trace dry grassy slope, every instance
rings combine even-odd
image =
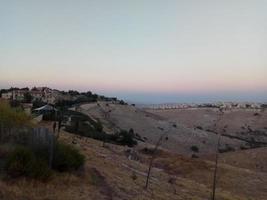
[[[259,172],[263,172],[267,173],[267,147],[263,147],[263,148],[252,149],[240,151],[233,152],[229,153],[225,153],[220,155],[220,162],[241,168],[247,169]]]
[[[106,102],[100,102],[98,106],[96,103],[92,104],[85,104],[80,106],[78,110],[83,113],[89,115],[94,118],[100,119],[104,126],[109,132],[116,131],[118,127],[122,129],[130,130],[128,129],[132,128],[136,132],[142,136],[148,138],[148,143],[153,144],[156,142],[162,133],[168,133],[169,140],[163,144],[164,147],[174,152],[190,155],[192,154],[190,147],[194,145],[198,146],[200,150],[200,153],[213,153],[215,149],[217,142],[217,135],[203,130],[199,130],[189,126],[185,123],[179,122],[175,119],[170,118],[166,118],[164,115],[162,116],[157,113],[147,112],[143,110],[130,106],[114,104],[109,104],[107,107]],[[245,143],[234,139],[230,139],[226,137],[222,137],[221,143],[223,147],[226,144],[230,144],[230,145],[239,147]]]
[[[152,171],[152,175],[149,190],[144,190],[145,178],[145,174],[148,168],[147,163],[148,159],[146,155],[140,154],[141,158],[141,162],[128,160],[125,154],[125,148],[120,146],[108,144],[108,147],[102,147],[102,143],[91,139],[80,138],[62,131],[60,140],[72,144],[73,140],[77,141],[75,145],[86,155],[86,164],[84,170],[76,174],[57,174],[50,180],[46,183],[36,182],[28,180],[19,180],[6,182],[0,180],[0,199],[9,200],[42,200],[85,200],[96,199],[100,200],[111,199],[142,200],[153,199],[162,200],[171,199],[184,200],[189,199],[200,200],[209,199],[214,164],[210,161],[188,158],[171,153],[165,152],[160,153],[155,161],[155,167]],[[244,169],[224,164],[219,166],[219,180],[216,200],[234,200],[253,199],[264,200],[267,194],[267,178],[266,173],[262,173],[249,169]],[[136,181],[132,178],[136,175]]]
[[[267,110],[243,109],[234,109],[232,110],[227,110],[224,115],[222,119],[218,125],[218,130],[224,133],[222,130],[225,129],[226,133],[233,135],[237,134],[239,132],[244,132],[248,131],[248,126],[253,130],[262,130],[267,129]],[[196,109],[180,109],[158,110],[146,110],[161,117],[166,120],[172,120],[185,125],[192,128],[197,126],[201,126],[205,129],[210,129],[208,128],[214,127],[214,124],[218,118],[218,109],[206,108],[200,108]]]

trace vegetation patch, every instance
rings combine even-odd
[[[4,171],[9,177],[13,178],[22,177],[22,176],[41,180],[45,180],[52,175],[53,170],[61,172],[70,172],[78,169],[85,164],[85,157],[76,149],[70,145],[68,145],[61,143],[56,143],[53,154],[54,154],[52,162],[52,166],[49,166],[49,153],[48,148],[43,148],[44,151],[39,151],[42,149],[37,150],[33,148],[26,146],[17,145],[12,151],[11,149],[4,158]]]
[[[45,160],[42,159],[37,157],[30,148],[21,146],[17,146],[7,157],[5,167],[5,169],[8,175],[13,178],[24,176],[33,178],[42,179],[42,180],[46,179],[51,176],[51,171],[48,166],[48,165]]]
[[[13,108],[6,103],[0,102],[0,123],[1,127],[0,132],[0,172],[1,174],[11,178],[24,177],[32,178],[42,180],[48,179],[52,174],[53,170],[61,172],[77,170],[85,163],[85,157],[76,149],[73,146],[57,142],[55,136],[47,131],[47,129],[41,128],[33,128],[28,126],[30,119],[21,109]]]
[[[193,145],[193,147],[192,145],[190,149],[194,152],[199,152],[199,148],[197,146]]]
[[[85,158],[84,155],[80,154],[79,151],[72,146],[61,143],[58,143],[55,148],[55,153],[53,163],[53,169],[57,170],[61,172],[68,171],[76,170],[80,168],[85,162]]]
[[[27,125],[30,123],[30,117],[20,108],[13,108],[6,102],[0,102],[0,125],[5,125],[5,127],[10,127],[14,126]]]
[[[71,133],[80,135],[82,136],[91,138],[105,142],[110,143],[128,146],[132,147],[138,144],[136,140],[144,141],[139,134],[135,133],[133,129],[128,130],[130,131],[122,130],[114,134],[108,134],[103,131],[103,127],[102,123],[98,120],[94,120],[92,119],[88,116],[78,112],[68,110],[64,112],[64,115],[71,119],[71,121],[67,123],[66,127],[65,125],[65,130]]]

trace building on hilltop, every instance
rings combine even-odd
[[[12,99],[12,91],[4,93],[2,93],[1,98],[8,100]]]

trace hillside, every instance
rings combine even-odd
[[[52,177],[45,181],[40,181],[28,178],[16,178],[16,179],[1,177],[0,182],[0,199],[9,200],[70,200],[74,199],[81,200],[95,199],[102,200],[133,200],[151,199],[160,200],[185,200],[190,199],[199,200],[210,199],[212,187],[215,162],[214,156],[218,135],[213,132],[206,130],[214,126],[214,121],[218,117],[216,110],[197,110],[189,111],[191,118],[186,111],[178,110],[159,111],[139,109],[133,106],[101,102],[73,107],[69,114],[80,112],[86,115],[80,114],[82,118],[89,119],[89,125],[101,123],[105,132],[111,134],[122,129],[128,130],[132,128],[143,138],[144,142],[138,141],[138,145],[132,148],[124,146],[107,143],[82,136],[75,132],[71,133],[61,130],[59,140],[76,148],[85,156],[85,165],[77,171],[68,173],[54,172]],[[240,145],[247,144],[242,140],[223,135],[220,148],[231,145],[237,150],[219,154],[219,159],[216,196],[216,200],[241,200],[245,199],[262,200],[266,199],[267,191],[267,148],[239,149]],[[220,126],[217,130],[220,134],[227,133],[232,134],[239,131],[232,132],[237,126],[242,130],[245,122],[249,127],[249,135],[255,130],[265,130],[265,111],[256,116],[254,111],[227,112],[220,122]],[[165,133],[167,134],[168,140],[164,142],[157,152],[154,160],[148,189],[144,188],[149,164],[151,157],[151,151],[159,137]],[[53,122],[42,122],[36,124],[36,126],[49,128],[51,132]],[[0,155],[5,153],[4,148],[1,148]],[[192,146],[198,147],[198,151],[191,149]],[[264,135],[254,135],[256,141],[258,136],[264,137]],[[236,124],[235,128],[230,124]]]
[[[60,135],[60,140],[74,145],[82,151],[86,156],[86,163],[85,167],[75,174],[55,174],[51,179],[46,182],[41,182],[24,179],[6,181],[0,180],[0,199],[15,200],[25,199],[34,200],[48,199],[59,200],[64,199],[68,200],[75,199],[79,200],[86,199],[96,199],[100,200],[111,199],[155,199],[159,200],[174,199],[180,200],[193,199],[195,200],[208,199],[210,196],[214,162],[200,159],[194,159],[160,150],[154,164],[148,191],[144,189],[145,181],[145,177],[148,167],[147,163],[149,155],[136,151],[137,157],[135,160],[129,160],[126,152],[127,148],[120,146],[108,144],[106,147],[102,147],[102,143],[93,139],[78,137],[72,134],[62,131]],[[217,200],[234,200],[253,199],[264,200],[267,194],[267,176],[266,172],[260,171],[243,162],[242,155],[249,159],[254,155],[242,152],[235,159],[242,164],[238,165],[232,164],[231,153],[227,156],[223,156],[220,160],[225,160],[219,165],[218,176]],[[264,170],[267,166],[266,159],[260,164]],[[261,149],[262,153],[266,153],[266,149]],[[50,124],[42,124],[42,126],[50,126]]]
[[[188,109],[184,110],[180,109],[161,110],[144,110],[132,106],[107,103],[103,102],[98,103],[84,104],[75,109],[81,112],[101,121],[106,131],[112,133],[119,129],[132,129],[146,140],[146,144],[155,144],[157,140],[163,133],[167,133],[169,140],[162,146],[173,152],[180,153],[187,155],[192,155],[191,146],[197,146],[199,150],[199,155],[215,152],[218,137],[217,133],[221,134],[221,151],[235,150],[249,148],[267,143],[267,131],[266,127],[267,121],[267,112],[239,110],[240,111],[227,111],[221,118],[217,109],[198,109],[192,110]]]

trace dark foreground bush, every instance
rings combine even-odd
[[[26,147],[27,146],[16,146],[12,151],[8,153],[5,159],[5,164],[4,168],[8,176],[15,178],[23,176],[41,180],[45,180],[51,176],[52,171],[49,167],[49,157],[50,155],[48,149],[43,147],[39,149]],[[69,171],[77,170],[83,165],[85,161],[85,157],[76,149],[72,146],[60,143],[56,143],[54,150],[53,156],[52,169],[62,172]]]
[[[82,166],[85,162],[85,158],[84,155],[80,154],[78,150],[73,147],[69,145],[58,143],[56,146],[54,158],[53,163],[53,168],[61,172],[68,171],[76,170]]]
[[[30,177],[37,179],[45,180],[45,179],[49,178],[52,174],[51,168],[50,170],[49,167],[46,161],[38,158],[36,158],[35,161],[32,166],[30,174]]]
[[[5,167],[6,171],[9,176],[14,178],[18,177],[23,176],[41,179],[45,179],[49,177],[51,174],[51,172],[46,162],[36,157],[31,149],[22,146],[18,146],[9,154],[7,158]]]
[[[199,152],[199,148],[197,146],[193,145],[192,147],[191,145],[191,150],[194,152]]]

